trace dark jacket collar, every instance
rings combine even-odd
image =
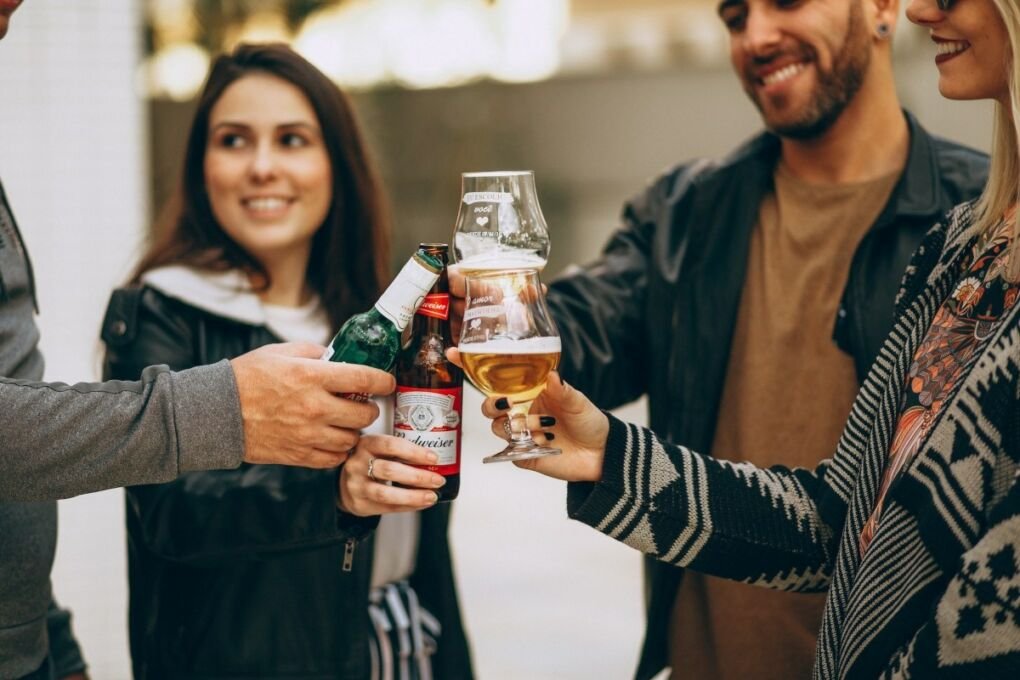
[[[903,174],[896,188],[896,214],[904,216],[918,216],[933,215],[941,212],[944,202],[939,181],[938,162],[932,136],[924,129],[911,113],[904,111],[910,134],[910,147]]]
[[[890,218],[902,216],[937,216],[943,209],[945,202],[939,182],[938,162],[933,138],[920,124],[912,114],[904,110],[910,137],[908,157],[885,214],[875,222],[875,228],[880,228],[890,223]],[[771,176],[780,157],[781,149],[780,137],[768,131],[758,134],[736,149],[721,162],[720,170],[732,169],[746,178],[750,174],[756,178],[758,186],[771,186]]]

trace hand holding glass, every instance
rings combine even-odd
[[[544,389],[549,373],[557,367],[561,352],[560,338],[548,310],[537,272],[533,270],[506,270],[466,276],[466,305],[459,348],[466,375],[477,388],[488,396],[507,396],[512,404],[508,422],[513,423],[510,441],[505,449],[484,459],[485,463],[520,460],[561,453],[559,449],[540,445],[533,439],[527,424],[527,416],[532,403]]]

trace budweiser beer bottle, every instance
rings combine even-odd
[[[448,281],[445,266],[448,261],[448,245],[435,243],[422,243],[418,252],[441,261],[444,267],[438,279],[416,313],[411,326],[410,339],[397,356],[395,371],[397,383],[393,421],[393,434],[433,450],[439,457],[437,464],[425,467],[446,477],[446,484],[437,491],[440,501],[450,501],[457,497],[460,484],[460,454],[463,371],[446,359],[445,350],[452,345],[449,317],[450,303]]]

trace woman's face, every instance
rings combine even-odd
[[[941,10],[935,0],[911,0],[906,14],[912,22],[928,29],[936,46],[936,64],[940,74],[939,90],[946,98],[962,100],[993,99],[1009,107],[1008,83],[1011,54],[1007,30],[1001,15],[992,0],[955,0],[947,11]]]
[[[250,254],[264,264],[310,251],[311,240],[329,212],[332,196],[332,169],[318,120],[309,101],[299,88],[287,81],[269,74],[254,73],[244,76],[228,86],[210,111],[208,141],[204,159],[205,184],[214,216],[227,234]]]

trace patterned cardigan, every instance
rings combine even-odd
[[[829,592],[816,652],[814,678],[1020,678],[1020,303],[1008,311],[960,380],[920,452],[888,493],[882,523],[862,561],[858,548],[859,535],[875,504],[901,404],[904,376],[941,303],[954,289],[960,259],[975,242],[966,233],[973,220],[972,205],[964,203],[928,234],[912,261],[898,300],[897,321],[857,398],[834,456],[814,469],[761,468],[717,460],[658,440],[650,431],[612,419],[602,479],[598,484],[576,483],[568,486],[568,514],[621,541],[671,564],[766,587],[800,592]]]

